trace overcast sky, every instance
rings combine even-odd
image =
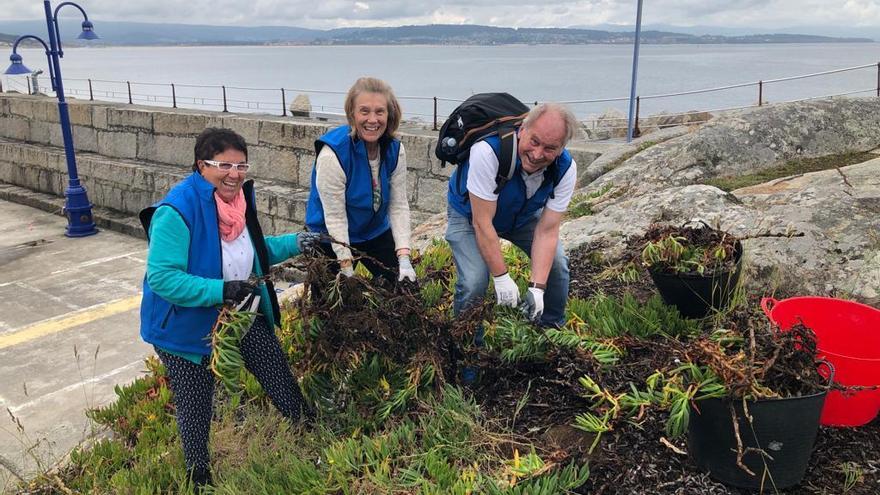
[[[321,29],[356,26],[388,26],[431,23],[476,24],[517,27],[560,27],[601,24],[634,24],[636,0],[440,0],[120,0],[78,0],[92,18],[104,20],[247,26],[272,25],[296,26]],[[880,26],[880,0],[644,0],[644,23],[662,24],[763,28],[816,25],[857,26]],[[43,3],[38,0],[0,0],[0,20],[43,19]],[[65,7],[64,11],[73,16],[76,9]]]

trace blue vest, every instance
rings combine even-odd
[[[329,146],[336,155],[342,167],[346,177],[345,199],[350,243],[363,242],[376,238],[390,228],[388,209],[390,198],[390,179],[397,166],[400,144],[397,139],[384,139],[380,141],[381,165],[378,173],[381,189],[381,204],[376,212],[373,208],[373,197],[372,176],[365,145],[362,140],[350,136],[350,127],[346,125],[334,129],[320,137],[315,143],[316,158],[324,146]],[[316,168],[314,166],[311,179],[311,188],[306,213],[306,224],[309,231],[327,233],[324,210],[316,184]]]
[[[140,219],[148,236],[152,215],[159,206],[171,206],[179,213],[187,226],[190,234],[187,273],[201,277],[223,280],[222,265],[222,252],[214,193],[215,187],[195,172],[171,189],[165,198],[140,213]],[[210,353],[210,333],[219,314],[219,307],[185,307],[172,304],[152,291],[145,275],[143,285],[143,296],[140,313],[141,321],[141,336],[145,342],[173,351],[206,355]],[[247,204],[246,223],[255,251],[255,271],[258,275],[268,272],[268,257],[262,231],[256,220],[255,202],[252,181],[246,181],[243,187]],[[262,285],[260,310],[268,320],[279,326],[279,311],[273,287],[268,283]]]
[[[571,166],[572,158],[568,150],[563,150],[559,157],[545,169],[543,182],[531,198],[526,198],[526,186],[522,174],[522,164],[518,155],[516,161],[516,169],[512,177],[499,192],[493,225],[497,233],[506,233],[522,227],[532,220],[535,214],[544,207],[558,184]],[[472,221],[472,211],[467,190],[467,177],[469,166],[469,160],[458,166],[450,178],[447,196],[448,204],[457,212]],[[500,158],[500,138],[494,136],[484,139],[492,148],[496,156]]]

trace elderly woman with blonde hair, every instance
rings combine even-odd
[[[306,214],[306,224],[309,231],[326,234],[339,243],[322,242],[320,249],[328,256],[337,260],[332,268],[347,276],[353,276],[355,262],[349,245],[368,256],[360,260],[373,276],[388,281],[417,280],[410,259],[410,219],[407,192],[405,149],[396,135],[401,119],[401,108],[390,86],[377,78],[364,77],[357,80],[346,95],[345,110],[348,124],[332,129],[315,142],[316,161],[311,180],[311,189]]]

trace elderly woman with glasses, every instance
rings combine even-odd
[[[416,275],[410,260],[410,219],[407,193],[406,158],[404,147],[395,135],[401,120],[401,108],[390,86],[379,79],[364,77],[357,80],[346,95],[345,110],[348,124],[333,129],[319,138],[315,143],[316,161],[311,180],[311,190],[306,212],[306,225],[310,231],[326,234],[339,243],[322,242],[321,251],[338,261],[331,267],[346,276],[352,276],[354,271],[353,258],[349,245],[369,256],[361,261],[373,276],[390,282],[406,280],[415,282]]]
[[[211,331],[223,304],[237,305],[243,302],[258,313],[241,342],[241,352],[246,368],[253,373],[277,409],[293,422],[310,413],[273,330],[280,322],[280,313],[274,289],[269,281],[252,282],[268,273],[269,267],[314,246],[318,239],[317,233],[297,233],[275,236],[264,236],[257,220],[253,180],[245,180],[249,169],[246,143],[241,136],[228,129],[208,128],[197,137],[194,152],[193,173],[173,187],[165,198],[140,213],[140,218],[149,240],[149,247],[141,310],[141,337],[153,346],[166,368],[176,407],[176,416],[189,478],[198,486],[211,483],[208,443],[215,380],[209,367],[211,348]]]

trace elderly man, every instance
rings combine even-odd
[[[511,179],[495,194],[501,147],[499,137],[490,137],[473,145],[467,162],[461,164],[450,179],[448,193],[448,225],[446,237],[451,246],[458,274],[453,310],[457,314],[486,295],[490,273],[493,278],[497,304],[511,306],[520,304],[520,294],[517,286],[510,276],[501,252],[500,238],[507,239],[531,257],[531,277],[522,305],[530,318],[542,326],[557,326],[563,324],[569,286],[568,260],[559,241],[559,226],[572,196],[577,177],[576,164],[565,147],[574,134],[578,123],[572,113],[562,105],[548,103],[537,106],[528,114],[518,132],[516,169]],[[477,335],[477,343],[481,345],[482,335]]]

